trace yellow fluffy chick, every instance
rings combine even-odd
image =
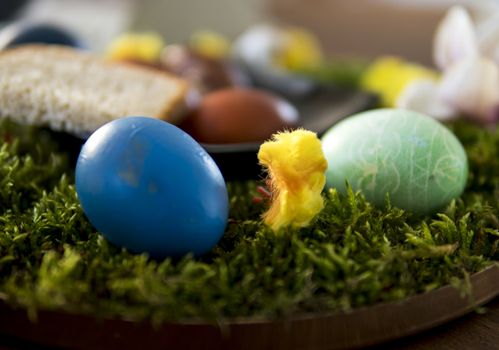
[[[150,63],[154,63],[159,60],[161,52],[165,45],[165,44],[162,38],[159,34],[152,32],[148,32],[144,33],[127,33],[120,36],[113,41],[108,48],[106,56],[110,59],[115,60],[132,60]]]
[[[287,226],[304,227],[321,211],[324,205],[321,193],[326,181],[325,172],[327,168],[327,162],[323,153],[321,143],[316,134],[310,131],[301,129],[293,131],[275,134],[272,139],[261,145],[258,155],[258,159],[268,172],[271,185],[272,201],[271,206],[263,217],[265,222],[275,231]]]

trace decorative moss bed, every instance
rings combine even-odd
[[[333,190],[325,193],[326,207],[310,227],[298,230],[289,229],[275,234],[262,224],[259,217],[267,204],[255,202],[257,182],[230,183],[231,213],[226,233],[216,248],[203,258],[186,257],[180,260],[154,261],[143,255],[135,255],[112,245],[99,235],[84,216],[75,194],[73,169],[62,144],[56,143],[46,131],[3,123],[0,128],[0,139],[4,141],[0,149],[0,299],[11,305],[27,309],[32,317],[41,309],[52,309],[137,320],[148,319],[157,322],[199,317],[210,321],[242,316],[280,317],[305,312],[346,310],[385,301],[398,300],[451,283],[467,292],[469,275],[499,261],[499,128],[492,132],[462,122],[451,126],[466,148],[469,157],[470,175],[466,191],[462,197],[431,217],[418,217],[393,207],[375,209],[357,192],[342,196]]]

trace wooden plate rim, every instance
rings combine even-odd
[[[29,321],[26,312],[0,303],[0,334],[18,339],[43,345],[77,349],[132,349],[138,346],[150,348],[197,348],[222,350],[227,349],[318,349],[323,350],[355,348],[377,344],[409,335],[437,326],[463,315],[499,295],[499,265],[497,263],[471,276],[472,298],[460,295],[457,289],[449,285],[402,300],[377,304],[372,306],[358,308],[348,312],[326,312],[296,315],[285,319],[271,320],[260,318],[238,318],[216,325],[194,320],[178,323],[167,323],[155,328],[149,323],[115,319],[99,319],[93,316],[73,314],[54,311],[39,311],[37,324]]]

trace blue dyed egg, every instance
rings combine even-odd
[[[98,129],[83,145],[76,165],[76,190],[83,209],[90,221],[109,241],[135,252],[148,252],[152,257],[181,256],[191,252],[197,255],[207,252],[219,241],[225,229],[229,210],[227,189],[220,171],[212,159],[201,146],[182,130],[164,121],[145,117],[129,117],[112,121]]]

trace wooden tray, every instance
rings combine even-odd
[[[360,308],[347,313],[329,313],[301,315],[288,319],[273,321],[262,319],[238,319],[224,325],[211,325],[198,322],[190,322],[165,324],[155,329],[148,323],[135,323],[130,321],[113,319],[97,319],[91,316],[70,314],[54,311],[40,311],[37,323],[29,322],[25,310],[15,310],[4,304],[0,304],[0,337],[8,336],[13,344],[17,341],[26,346],[46,346],[73,349],[202,349],[231,350],[246,349],[250,350],[265,349],[279,350],[308,349],[324,350],[354,348],[372,345],[406,336],[439,325],[463,315],[499,295],[499,265],[497,264],[471,276],[472,298],[461,296],[453,286],[447,286],[397,302],[382,303],[370,307]]]

